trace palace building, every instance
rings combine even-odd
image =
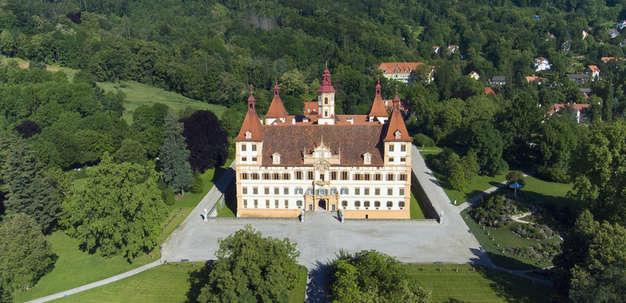
[[[385,106],[381,93],[380,81],[376,85],[376,93],[368,115],[335,114],[335,90],[332,84],[330,71],[325,67],[318,93],[317,101],[305,102],[302,116],[287,113],[280,96],[278,84],[275,85],[273,99],[263,120],[256,114],[255,99],[251,92],[248,98],[248,109],[236,140],[236,189],[238,217],[297,217],[304,211],[341,211],[345,219],[410,219],[411,157],[411,141],[401,113],[399,97],[395,96],[390,113]]]

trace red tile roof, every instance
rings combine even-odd
[[[593,73],[598,72],[599,74],[600,70],[599,67],[596,65],[588,65],[588,67]]]
[[[492,95],[495,96],[496,94],[494,90],[490,87],[485,87],[483,91],[484,94]]]
[[[304,109],[303,114],[306,115],[317,114],[319,109],[319,106],[317,101],[306,101],[308,102],[304,102]]]
[[[255,109],[255,105],[256,101],[253,95],[251,93],[248,98],[248,109],[239,132],[239,133],[235,139],[237,141],[263,141],[263,127],[257,114]],[[246,138],[246,132],[250,132],[251,136],[250,138]]]
[[[266,117],[271,118],[282,118],[288,116],[288,113],[284,106],[279,94],[279,87],[277,82],[274,87],[274,95],[270,105],[267,112]]]
[[[606,64],[607,63],[612,61],[616,61],[618,59],[615,57],[611,57],[607,56],[605,57],[601,57],[601,61]]]
[[[264,126],[265,137],[263,143],[262,166],[304,166],[303,153],[309,153],[320,144],[323,137],[324,144],[330,148],[333,154],[340,154],[340,166],[383,166],[383,152],[380,143],[383,125],[373,123],[366,125],[313,125],[309,124],[301,125],[278,125]],[[368,151],[372,156],[370,165],[364,165],[362,155]],[[273,153],[279,153],[281,157],[281,164],[273,165],[272,157]]]
[[[415,70],[424,63],[417,61],[414,62],[384,62],[379,64],[378,69],[381,70],[385,74],[406,73],[410,73],[415,71]]]
[[[323,72],[322,79],[319,90],[317,91],[320,93],[331,93],[335,92],[335,90],[332,84],[330,70],[326,67]]]
[[[591,104],[581,103],[555,103],[549,107],[547,112],[551,115],[561,110],[569,107],[570,108],[577,111],[583,111],[583,110],[591,108]]]
[[[400,100],[397,95],[394,99],[394,106],[392,111],[391,116],[387,125],[386,133],[384,142],[393,141],[410,142],[411,140],[399,107],[400,105]],[[400,136],[396,138],[396,132],[400,131]]]
[[[387,117],[388,115],[386,108],[381,95],[381,86],[380,81],[377,81],[376,87],[376,91],[374,99],[372,103],[371,108],[369,114],[370,117]]]

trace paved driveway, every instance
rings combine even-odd
[[[311,269],[334,258],[340,250],[355,251],[366,249],[374,249],[396,257],[402,262],[447,262],[456,263],[477,262],[489,264],[481,250],[478,243],[460,216],[458,209],[451,204],[446,194],[437,184],[419,152],[413,147],[413,169],[419,182],[433,203],[434,208],[443,217],[441,223],[429,221],[373,221],[347,220],[342,224],[328,213],[308,213],[303,224],[295,219],[234,219],[218,218],[203,222],[200,216],[204,209],[211,209],[220,196],[225,187],[232,182],[233,172],[229,171],[224,175],[185,221],[162,246],[162,257],[164,261],[177,262],[182,260],[197,261],[214,259],[219,240],[227,236],[249,224],[266,235],[278,238],[287,238],[296,242],[301,253],[299,262]]]

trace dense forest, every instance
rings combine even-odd
[[[280,82],[282,99],[290,113],[301,113],[303,101],[314,98],[324,63],[330,67],[337,92],[338,112],[367,113],[374,94],[374,82],[381,78],[386,99],[398,93],[407,105],[406,122],[417,146],[439,146],[445,150],[432,161],[432,168],[445,174],[453,188],[461,188],[477,175],[494,175],[514,168],[553,181],[572,183],[571,202],[557,219],[571,229],[555,262],[563,285],[556,285],[573,299],[583,303],[594,296],[610,297],[624,282],[616,278],[605,284],[605,277],[618,277],[626,272],[626,256],[619,243],[625,236],[626,212],[626,22],[626,0],[479,1],[358,1],[290,0],[250,1],[6,0],[0,2],[0,54],[30,60],[30,69],[8,64],[0,66],[0,239],[9,238],[19,225],[24,236],[0,243],[0,269],[14,268],[0,272],[0,303],[9,292],[31,287],[55,262],[44,236],[60,229],[81,242],[81,249],[106,256],[121,255],[131,260],[158,246],[159,233],[169,205],[196,187],[201,173],[227,161],[228,141],[237,133],[244,111],[248,85],[253,85],[261,114],[267,109],[273,83]],[[140,106],[132,114],[132,123],[123,119],[125,95],[103,91],[96,83],[132,80],[182,94],[187,97],[229,107],[220,118],[208,111],[176,112],[162,104]],[[422,61],[435,68],[434,81],[427,81],[419,73],[407,84],[384,79],[376,66],[383,61]],[[548,109],[556,103],[579,103],[592,105],[584,123],[578,123],[569,110],[547,116]],[[600,78],[580,84],[571,80],[570,74],[583,74],[589,64],[599,66]],[[23,250],[38,252],[27,264],[15,263],[25,256],[2,253]],[[48,64],[78,70],[73,77],[44,69]],[[538,72],[532,63],[538,57],[550,59],[551,69]],[[505,85],[491,85],[488,80],[499,75],[508,80]],[[527,81],[526,76],[541,76],[542,84]],[[35,240],[25,248],[25,235]],[[478,80],[467,77],[472,71],[480,75]],[[94,216],[108,219],[104,227]],[[26,273],[18,268],[34,268]]]

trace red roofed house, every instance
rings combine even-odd
[[[617,59],[616,57],[608,56],[604,56],[606,57],[601,57],[601,61],[606,64],[610,62],[614,62],[618,60]]]
[[[382,71],[385,78],[399,81],[404,83],[408,83],[411,78],[419,68],[421,66],[425,63],[414,61],[416,62],[384,62],[379,65],[378,69]],[[429,83],[434,80],[434,68],[430,67],[425,76],[426,82]]]
[[[550,116],[564,109],[572,110],[575,114],[577,123],[581,123],[584,122],[584,116],[585,112],[591,109],[591,104],[575,103],[556,103],[549,107],[547,114]]]
[[[496,95],[496,94],[494,90],[490,87],[486,87],[483,89],[483,93],[487,95],[497,96]]]
[[[307,211],[340,212],[345,219],[355,218],[410,219],[411,157],[411,139],[402,116],[399,97],[394,98],[392,110],[389,114],[382,97],[380,82],[376,83],[374,100],[367,115],[345,115],[335,114],[335,90],[332,84],[330,72],[326,67],[323,74],[316,104],[304,102],[304,115],[290,115],[285,109],[281,99],[278,85],[274,86],[274,95],[263,124],[255,109],[256,101],[251,92],[248,101],[248,109],[236,140],[236,184],[237,206],[236,212],[238,217],[296,217]]]
[[[596,65],[588,65],[588,73],[591,80],[594,81],[599,80],[600,76],[600,70],[598,66]]]

